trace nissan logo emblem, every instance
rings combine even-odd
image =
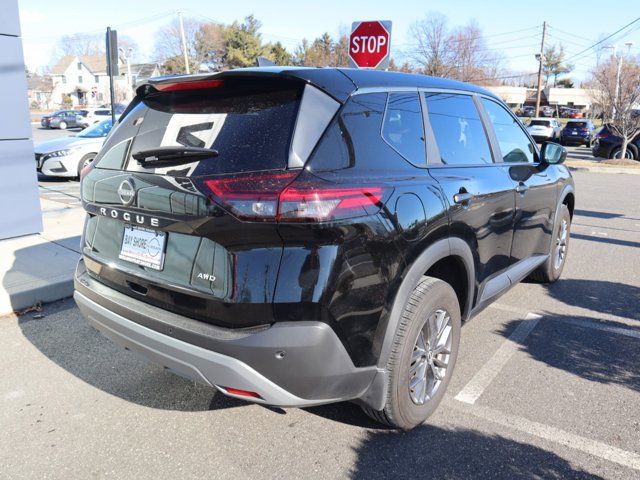
[[[123,205],[127,206],[132,204],[135,198],[136,193],[134,185],[133,180],[127,179],[122,182],[118,188],[117,192],[121,201]]]

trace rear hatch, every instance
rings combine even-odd
[[[283,247],[275,220],[277,194],[300,174],[301,168],[291,168],[294,131],[303,123],[298,118],[303,98],[308,98],[309,85],[298,79],[273,76],[244,76],[235,77],[169,80],[141,87],[136,98],[108,139],[90,170],[83,173],[82,188],[83,203],[89,214],[85,229],[83,251],[86,266],[93,277],[117,290],[174,312],[226,327],[247,327],[271,323],[273,318],[272,300]],[[327,97],[334,110],[318,116],[324,124],[317,135],[307,135],[307,141],[315,143],[337,109],[339,103]]]

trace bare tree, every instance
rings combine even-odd
[[[105,40],[104,35],[98,34],[93,35],[81,34],[75,34],[73,35],[63,35],[58,41],[55,48],[55,57],[59,58],[66,55],[79,56],[102,55],[105,53]]]
[[[414,40],[416,44],[414,50],[410,54],[411,58],[420,65],[423,72],[428,75],[443,77],[450,76],[453,69],[452,49],[451,38],[448,29],[447,20],[445,16],[439,13],[430,12],[425,19],[415,22],[410,28],[410,35]]]
[[[155,58],[163,67],[168,73],[184,73],[185,69],[181,40],[180,26],[177,18],[160,28],[156,34],[155,49]],[[197,47],[198,39],[198,33],[203,23],[193,19],[185,18],[183,22],[188,56],[190,64],[194,64],[192,70],[197,72],[204,59],[203,53],[198,51]]]
[[[620,158],[625,158],[628,143],[640,133],[640,113],[637,109],[640,102],[640,65],[637,58],[620,56],[616,58],[612,56],[609,60],[601,62],[592,73],[592,82],[597,103],[602,107],[605,118],[611,111],[611,121],[610,126],[614,133],[622,138]]]
[[[419,70],[423,73],[428,75],[453,78],[458,80],[485,84],[490,83],[498,77],[502,68],[503,58],[501,54],[488,48],[480,28],[477,24],[472,22],[465,26],[450,30],[445,16],[439,13],[429,13],[425,19],[415,22],[410,28],[410,34],[415,42],[415,47],[409,56],[420,66]]]

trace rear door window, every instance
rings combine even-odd
[[[391,93],[388,97],[382,131],[383,137],[388,144],[407,160],[415,165],[422,166],[426,165],[424,127],[419,95],[415,93]]]
[[[425,97],[429,122],[435,136],[442,163],[450,165],[461,165],[484,164],[492,163],[493,161],[487,137],[477,109],[471,96],[466,95],[443,93],[426,93]]]
[[[130,171],[139,171],[176,176],[195,176],[279,169],[285,169],[288,163],[289,149],[300,101],[302,88],[300,84],[266,79],[251,80],[225,79],[220,87],[202,89],[153,93],[144,98],[145,113],[143,122],[130,150],[131,154],[141,151],[166,146],[180,146],[212,149],[217,151],[218,155],[185,165],[160,168],[145,168],[129,156],[126,169]]]

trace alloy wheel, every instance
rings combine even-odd
[[[568,236],[568,223],[566,219],[562,219],[561,223],[556,240],[555,256],[554,267],[556,270],[561,267],[565,259],[567,250]]]
[[[451,317],[446,310],[439,309],[431,314],[418,334],[414,347],[409,370],[409,394],[412,401],[418,405],[422,405],[436,393],[447,373],[451,351],[452,333],[452,324]]]

